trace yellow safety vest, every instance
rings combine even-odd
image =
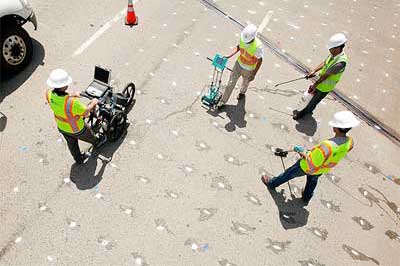
[[[338,82],[339,82],[344,72],[344,70],[339,73],[331,75],[325,80],[322,83],[318,84],[317,89],[322,92],[329,92],[333,90]],[[332,59],[332,55],[329,55],[327,59],[325,60],[323,68],[321,69],[320,76],[324,75],[330,67],[340,62],[345,62],[347,65],[347,57],[345,53],[344,52],[336,56],[336,58]]]
[[[84,128],[84,120],[83,118],[86,113],[86,108],[76,97],[72,97],[67,95],[63,96],[59,96],[50,90],[46,91],[46,99],[54,113],[55,118],[58,128],[62,131],[67,133],[74,134],[81,132]]]
[[[311,175],[316,175],[325,174],[329,172],[333,167],[337,165],[342,158],[344,158],[348,151],[352,149],[353,145],[353,141],[351,137],[348,137],[347,141],[341,145],[337,145],[333,142],[329,140],[325,140],[306,153],[306,158],[300,159],[300,167],[306,174]]]
[[[258,61],[257,57],[254,56],[258,48],[262,45],[261,41],[257,38],[255,38],[255,39],[250,45],[246,45],[241,39],[240,42],[239,47],[240,51],[240,55],[237,60],[243,66],[250,70],[254,70],[256,67]]]

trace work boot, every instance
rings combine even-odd
[[[272,178],[266,175],[263,175],[261,178],[261,180],[267,188],[271,190],[275,189],[275,187],[271,186],[269,183]]]
[[[237,97],[237,100],[240,100],[244,98],[245,96],[245,94],[243,93],[239,93]]]
[[[293,120],[298,120],[300,119],[305,115],[303,114],[297,110],[293,110]]]
[[[220,101],[221,102],[218,102],[217,106],[216,104],[216,109],[221,109],[224,105],[224,103]]]

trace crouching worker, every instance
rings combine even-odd
[[[359,122],[353,114],[349,111],[342,111],[334,114],[334,118],[329,123],[333,128],[335,135],[333,138],[323,141],[314,147],[309,151],[305,151],[303,147],[299,146],[295,146],[293,150],[298,153],[301,157],[297,162],[280,175],[275,177],[270,177],[265,175],[261,177],[262,182],[270,189],[274,189],[284,183],[296,177],[307,175],[306,185],[302,195],[302,199],[306,205],[312,197],[318,181],[318,177],[329,172],[334,167],[338,164],[353,147],[353,142],[352,138],[346,135],[350,129],[359,125]]]
[[[81,164],[85,161],[85,155],[81,153],[78,143],[78,139],[92,144],[97,147],[100,146],[106,142],[106,138],[97,138],[89,127],[85,123],[84,118],[88,116],[98,103],[98,99],[92,99],[87,106],[81,103],[81,102],[78,98],[80,94],[79,92],[71,93],[68,92],[68,85],[72,84],[72,79],[64,69],[57,69],[52,71],[47,81],[47,85],[52,89],[47,90],[46,95],[46,99],[54,114],[58,129],[65,139],[69,149],[76,163]]]

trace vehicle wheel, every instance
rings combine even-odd
[[[127,106],[131,106],[132,105],[135,92],[135,86],[133,82],[130,82],[132,83],[127,84],[122,93],[128,100],[127,102]]]
[[[126,128],[127,115],[122,111],[117,111],[113,117],[112,118],[108,127],[107,133],[107,137],[110,142],[114,142],[120,138],[124,132]]]
[[[1,49],[1,65],[2,69],[6,72],[17,72],[22,70],[30,61],[32,57],[33,52],[33,48],[32,41],[29,35],[22,27],[18,26],[9,26],[2,26],[1,29],[0,47]]]

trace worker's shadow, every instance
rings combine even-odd
[[[95,149],[91,151],[91,155],[84,164],[79,165],[75,163],[71,167],[70,175],[70,179],[76,186],[80,190],[87,190],[93,188],[101,182],[103,175],[108,163],[112,162],[113,155],[115,152],[123,142],[126,136],[126,130],[124,134],[120,139],[115,142],[108,142],[103,146],[99,149]],[[98,166],[98,162],[101,162],[101,166],[99,170],[97,170]]]
[[[232,132],[236,130],[237,126],[239,128],[245,128],[247,124],[247,122],[245,119],[246,110],[245,109],[246,98],[245,97],[240,100],[237,101],[239,102],[235,105],[225,105],[223,110],[221,111],[225,111],[227,116],[230,120],[225,126],[225,128],[228,132]]]
[[[307,114],[302,118],[298,120],[297,119],[297,123],[295,127],[298,132],[303,133],[308,136],[314,136],[315,133],[317,129],[317,123],[316,121],[311,114]]]
[[[279,212],[279,218],[283,228],[287,230],[296,228],[301,227],[306,225],[308,221],[309,211],[305,209],[305,205],[301,198],[291,198],[287,200],[284,195],[284,191],[283,189],[278,192],[272,189],[268,189],[274,201],[278,208]]]

